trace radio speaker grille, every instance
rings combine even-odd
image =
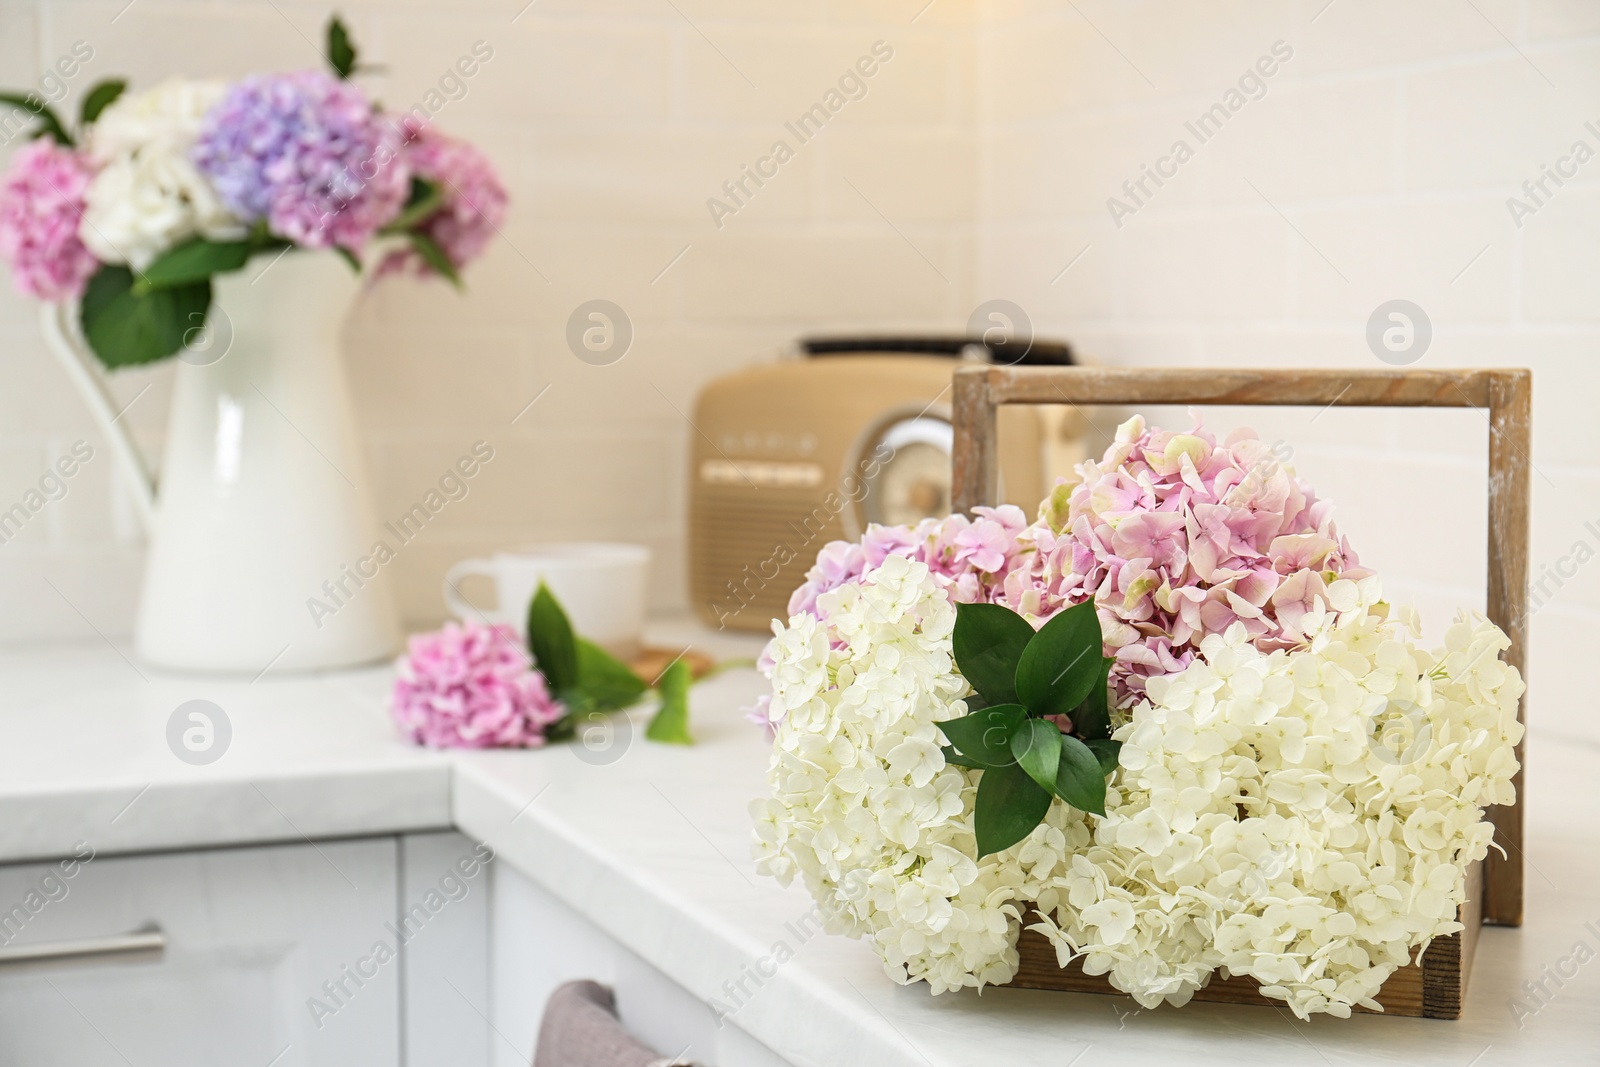
[[[823,545],[845,536],[841,518],[824,507],[815,492],[790,493],[767,488],[755,493],[746,487],[700,486],[691,513],[691,591],[697,611],[716,626],[741,630],[767,631],[773,618],[788,620],[787,604]]]

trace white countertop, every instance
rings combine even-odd
[[[867,946],[840,937],[798,935],[793,924],[811,909],[809,896],[754,874],[745,805],[762,787],[768,745],[738,712],[763,685],[753,671],[733,670],[696,687],[692,699],[697,746],[680,749],[643,740],[648,708],[628,717],[633,734],[609,764],[586,763],[570,745],[536,752],[429,752],[400,741],[387,716],[389,669],[248,683],[160,675],[100,644],[44,646],[0,651],[0,863],[66,854],[80,840],[104,853],[367,835],[454,826],[476,838],[694,994],[735,1007],[726,989],[781,940],[798,953],[738,1006],[733,1022],[799,1067],[964,1067],[977,1064],[1053,1067],[1150,1064],[1427,1065],[1466,1067],[1537,1063],[1542,1067],[1600,1063],[1600,958],[1586,962],[1520,1030],[1510,1007],[1523,982],[1570,955],[1580,940],[1600,954],[1600,792],[1594,786],[1600,753],[1589,741],[1540,734],[1535,708],[1528,803],[1528,922],[1522,929],[1484,929],[1463,1020],[1455,1022],[1366,1016],[1299,1023],[1285,1010],[1201,1004],[1144,1012],[1124,998],[1000,989],[939,997],[890,982]],[[224,708],[234,728],[228,753],[208,767],[185,764],[166,747],[166,721],[178,704],[200,697]]]

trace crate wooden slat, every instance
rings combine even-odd
[[[1378,999],[1387,1015],[1452,1019],[1460,1017],[1480,926],[1479,907],[1482,866],[1481,862],[1468,869],[1467,899],[1457,916],[1466,928],[1460,933],[1433,941],[1420,961],[1395,972],[1383,986]],[[1054,948],[1043,935],[1024,929],[1018,939],[1019,970],[1009,986],[1046,990],[1118,995],[1104,977],[1083,974],[1081,961],[1075,961],[1065,970],[1059,968]],[[1254,979],[1238,976],[1227,979],[1216,977],[1193,996],[1194,1001],[1282,1007],[1282,1002],[1263,997]]]
[[[1281,406],[1471,407],[1485,410],[1489,422],[1487,615],[1512,639],[1505,659],[1525,675],[1531,449],[1531,373],[1525,369],[1433,370],[1380,370],[1128,369],[1073,367],[969,367],[954,372],[953,501],[958,512],[994,502],[997,488],[997,411],[1000,404],[1195,404]],[[1519,744],[1515,803],[1487,810],[1505,855],[1494,852],[1468,871],[1467,900],[1458,913],[1464,932],[1434,941],[1420,960],[1392,975],[1377,999],[1390,1014],[1452,1019],[1460,1016],[1481,922],[1519,926],[1523,916],[1522,798],[1526,756]],[[1020,969],[1013,986],[1116,994],[1104,977],[1083,975],[1080,967],[1058,968],[1053,948],[1043,937],[1025,930],[1019,939]],[[1259,994],[1253,979],[1215,979],[1193,999],[1234,1003],[1275,1004]],[[1517,713],[1525,724],[1526,698]]]

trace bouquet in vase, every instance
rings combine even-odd
[[[504,220],[508,195],[490,163],[476,148],[438,132],[416,112],[388,115],[349,79],[358,71],[357,52],[336,18],[328,26],[326,47],[333,69],[252,76],[238,82],[172,79],[144,92],[128,93],[122,80],[105,81],[86,93],[74,128],[35,94],[0,94],[0,102],[24,109],[36,122],[33,142],[18,151],[0,180],[0,256],[9,261],[18,291],[49,301],[77,301],[83,338],[108,368],[145,363],[172,355],[203,330],[212,299],[211,276],[241,269],[256,256],[275,257],[296,250],[332,250],[355,270],[416,270],[458,282],[460,268],[479,255]]]

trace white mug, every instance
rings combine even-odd
[[[528,546],[496,553],[492,557],[462,560],[450,568],[444,579],[443,595],[448,609],[459,618],[508,623],[525,634],[527,609],[541,581],[548,586],[567,614],[576,635],[592,641],[619,657],[628,658],[641,651],[650,553],[646,546],[618,543],[576,542]],[[465,577],[486,576],[494,582],[497,603],[490,609],[477,608],[461,595],[458,585]]]

